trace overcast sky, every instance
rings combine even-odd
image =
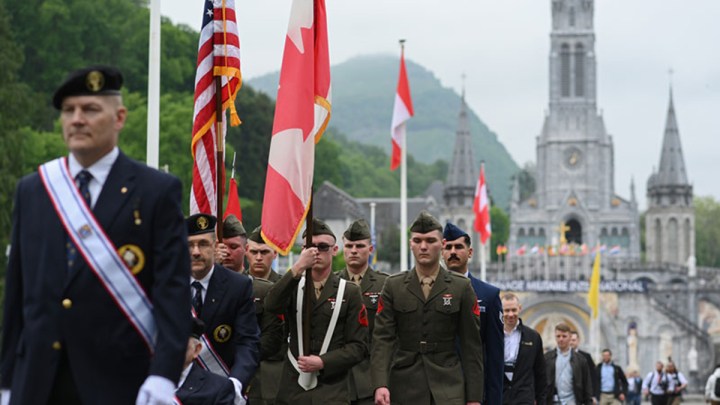
[[[607,129],[614,139],[615,163],[615,192],[628,198],[630,180],[634,177],[641,209],[645,208],[645,186],[652,169],[658,165],[668,103],[668,92],[671,68],[675,105],[688,174],[696,196],[711,195],[720,200],[720,5],[720,0],[595,0],[595,21],[598,89],[598,106],[602,111]],[[465,72],[467,99],[471,107],[499,137],[519,165],[535,160],[535,137],[539,134],[548,102],[548,64],[551,0],[366,0],[360,1],[326,0],[331,62],[337,64],[357,55],[376,53],[399,54],[398,39],[406,38],[406,57],[430,69],[445,86],[460,90]],[[280,69],[291,0],[235,0],[241,41],[243,75],[247,79]],[[184,23],[199,31],[203,0],[162,0],[162,14],[176,23]]]

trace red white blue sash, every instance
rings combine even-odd
[[[69,172],[65,158],[59,158],[38,167],[41,179],[59,218],[68,234],[90,268],[95,274],[123,313],[145,342],[150,352],[154,353],[155,344],[157,339],[157,327],[153,313],[153,307],[143,289],[120,256],[112,242],[107,236],[83,198]]]
[[[203,334],[200,338],[202,345],[201,351],[197,358],[198,364],[204,369],[226,378],[230,376],[230,372],[228,367],[217,353],[210,342],[206,334]],[[192,315],[194,318],[198,318],[195,310],[191,308]]]

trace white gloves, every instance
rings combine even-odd
[[[241,382],[237,379],[233,377],[230,377],[229,380],[233,383],[235,390],[235,398],[234,405],[246,405],[246,399],[243,397],[242,390],[243,387]]]
[[[0,389],[0,405],[9,405],[10,401],[11,394],[11,390],[9,389]]]
[[[136,405],[173,405],[176,387],[174,383],[167,378],[154,375],[149,375],[141,387],[137,395]]]

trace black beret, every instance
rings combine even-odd
[[[245,236],[247,235],[246,231],[243,226],[239,219],[234,215],[230,214],[227,218],[224,219],[223,226],[223,238],[230,238],[238,236]]]
[[[370,239],[371,235],[369,226],[366,220],[361,218],[353,222],[346,230],[343,235],[346,239],[350,241],[354,241]]]
[[[443,238],[449,241],[453,241],[463,237],[470,237],[467,233],[452,223],[448,222],[445,227],[443,234]]]
[[[217,222],[216,217],[208,214],[203,214],[201,213],[192,215],[186,219],[187,230],[189,236],[215,232],[215,227]]]
[[[410,229],[411,232],[422,233],[428,233],[436,230],[442,232],[442,225],[431,215],[427,211],[422,211],[414,221],[411,226]]]
[[[256,243],[262,244],[266,244],[266,243],[261,234],[261,226],[258,226],[252,231],[248,237],[248,239]]]
[[[71,72],[55,92],[53,98],[53,105],[56,109],[60,109],[65,98],[70,96],[93,95],[121,95],[120,89],[123,83],[123,77],[120,71],[113,67],[97,65],[88,67]]]
[[[329,235],[336,239],[335,235],[327,224],[323,221],[317,218],[313,218],[313,225],[312,223],[313,231],[313,236],[322,235]],[[305,238],[307,234],[307,230],[306,228],[304,232],[303,230],[302,238]]]
[[[204,334],[205,330],[205,324],[202,320],[198,318],[193,316],[192,319],[193,319],[191,333],[191,337],[198,339],[200,339],[203,334]]]

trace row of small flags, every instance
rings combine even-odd
[[[518,256],[533,255],[564,256],[584,256],[590,253],[595,253],[599,251],[601,253],[606,253],[610,255],[619,255],[622,251],[622,246],[616,245],[609,247],[605,244],[597,246],[594,248],[590,249],[587,244],[576,244],[563,244],[559,246],[555,246],[551,245],[541,246],[537,244],[529,248],[525,243],[515,250],[514,255]],[[513,254],[506,245],[497,245],[496,252],[498,256],[502,255]]]

